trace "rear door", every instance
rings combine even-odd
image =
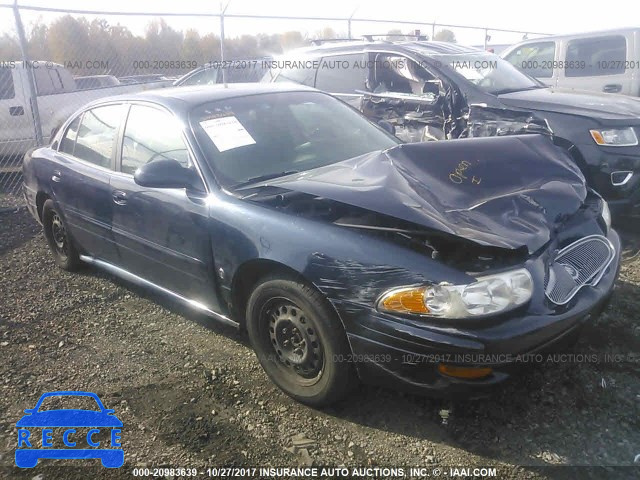
[[[631,94],[632,75],[635,65],[627,63],[633,50],[630,46],[625,35],[608,35],[562,40],[562,53],[561,58],[564,62],[564,69],[559,70],[558,86],[577,89],[611,93]]]
[[[56,200],[61,207],[75,240],[85,252],[97,258],[112,262],[117,259],[111,231],[113,208],[110,183],[115,167],[115,148],[119,129],[124,117],[125,104],[110,104],[89,109],[78,116],[68,126],[59,145],[57,157],[59,163],[52,173],[51,184]]]
[[[156,188],[142,187],[135,183],[133,175],[137,168],[158,159],[175,159],[185,167],[196,169],[190,149],[187,144],[180,125],[172,115],[159,107],[146,104],[132,104],[123,131],[120,152],[119,171],[114,177],[111,184],[114,210],[113,221],[113,233],[118,246],[121,265],[129,271],[175,293],[200,303],[213,310],[218,311],[212,272],[213,261],[209,233],[209,208],[206,201],[207,195],[203,182],[201,189],[191,191],[184,188]]]

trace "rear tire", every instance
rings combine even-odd
[[[333,403],[344,397],[358,382],[350,357],[351,352],[343,326],[326,298],[317,290],[292,275],[267,276],[253,291],[248,302],[246,315],[249,338],[263,368],[272,381],[288,395],[304,404],[319,407]]]
[[[61,269],[68,271],[75,271],[80,267],[81,263],[78,252],[62,217],[52,200],[48,198],[43,205],[42,216],[45,237],[53,255],[55,262]]]

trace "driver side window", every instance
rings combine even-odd
[[[188,150],[182,138],[180,126],[170,114],[155,108],[138,105],[132,105],[126,123],[123,140],[121,171],[128,174],[133,174],[137,168],[152,161],[160,159],[174,159],[187,168],[191,165]]]
[[[372,75],[368,82],[370,88],[373,93],[390,93],[412,95],[433,99],[439,95],[438,80],[426,70],[423,66],[408,58],[394,54],[382,53],[374,53],[374,58]]]

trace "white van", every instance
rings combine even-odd
[[[501,53],[502,57],[525,72],[550,86],[640,96],[640,28],[623,29],[558,36],[551,36],[524,41],[513,46]]]

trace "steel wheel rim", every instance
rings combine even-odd
[[[288,298],[274,298],[265,304],[261,312],[261,318],[264,329],[265,341],[269,343],[272,351],[275,355],[271,355],[275,364],[281,369],[292,375],[297,383],[307,386],[317,383],[322,375],[324,368],[325,357],[323,344],[320,340],[315,324],[305,311]]]
[[[61,256],[66,257],[67,255],[66,229],[59,215],[54,212],[52,217],[51,224],[51,231],[52,239],[54,246],[56,250]]]

